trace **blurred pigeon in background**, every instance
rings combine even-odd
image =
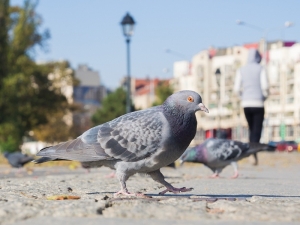
[[[266,144],[254,143],[244,143],[237,141],[225,139],[217,139],[211,138],[203,142],[203,143],[192,148],[188,148],[180,158],[180,163],[189,162],[202,163],[211,169],[215,173],[210,177],[218,177],[221,172],[227,165],[231,164],[234,169],[234,174],[231,178],[237,178],[239,174],[238,175],[238,170],[237,161],[259,151],[270,151],[274,149],[274,147]]]
[[[180,91],[168,97],[162,105],[143,110],[132,112],[119,117],[111,121],[90,129],[74,140],[62,143],[55,146],[44,148],[37,155],[42,157],[34,162],[41,163],[54,160],[75,160],[80,161],[83,167],[87,168],[105,166],[116,170],[116,176],[120,182],[121,186],[121,190],[115,194],[134,195],[139,195],[129,193],[126,186],[126,180],[136,173],[145,173],[151,176],[153,179],[167,188],[159,194],[163,194],[169,191],[175,193],[190,191],[193,188],[175,188],[165,180],[160,168],[170,164],[180,157],[195,136],[197,123],[195,112],[200,110],[208,112],[207,108],[203,105],[201,96],[197,93],[192,91]]]
[[[11,166],[15,168],[20,168],[24,166],[26,164],[30,162],[35,159],[32,157],[27,155],[20,152],[6,152],[5,151],[4,156],[8,161]]]

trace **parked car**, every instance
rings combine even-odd
[[[294,141],[281,141],[277,142],[271,141],[270,140],[269,145],[275,146],[277,151],[285,151],[290,152],[299,150],[298,149],[298,143]]]

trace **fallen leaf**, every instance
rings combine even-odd
[[[54,196],[49,196],[48,195],[47,200],[76,200],[80,199],[80,196],[76,196],[64,195],[56,195]]]

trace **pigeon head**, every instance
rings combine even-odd
[[[194,137],[196,133],[197,123],[195,112],[201,110],[207,112],[209,111],[202,102],[202,98],[197,92],[192,91],[184,90],[186,91],[181,91],[173,94],[166,99],[162,106],[163,108],[163,112],[165,116],[169,123],[171,130],[173,138],[176,139],[178,145],[182,150],[186,149]]]
[[[180,164],[183,164],[185,162],[198,162],[205,163],[207,158],[205,152],[205,150],[202,145],[198,145],[198,146],[190,148],[187,149],[180,158]]]
[[[9,158],[8,157],[10,153],[8,152],[4,152],[3,154],[5,158]]]
[[[202,100],[201,96],[197,93],[193,91],[187,90],[183,90],[185,91],[180,91],[171,95],[167,99],[164,103],[165,106],[170,110],[174,110],[176,111],[181,110],[185,112],[190,112],[203,111],[207,113],[209,112],[208,110],[202,102]]]
[[[196,158],[196,153],[195,148],[188,148],[183,154],[180,158],[179,161],[181,166],[184,162],[194,162]]]

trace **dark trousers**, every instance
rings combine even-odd
[[[258,143],[260,140],[261,135],[262,131],[264,116],[264,108],[260,107],[245,107],[244,110],[245,116],[248,123],[249,129],[249,141],[252,142]]]
[[[260,140],[261,135],[262,131],[264,116],[264,108],[260,107],[246,107],[244,108],[244,112],[249,128],[249,141],[252,142],[258,143]],[[257,155],[255,152],[253,155],[255,160],[254,165],[258,165],[258,160]]]

